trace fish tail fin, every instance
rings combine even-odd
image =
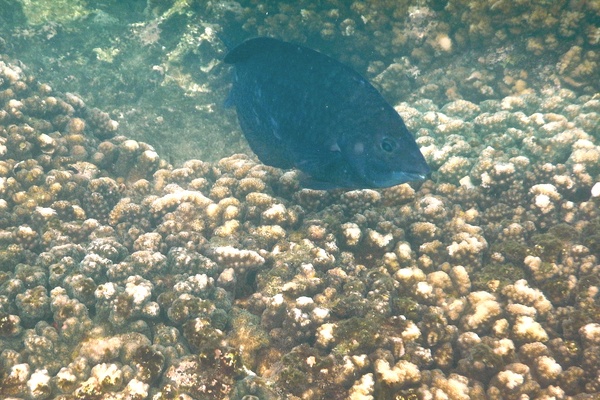
[[[235,105],[233,96],[233,90],[230,90],[229,94],[228,92],[228,95],[223,104],[225,108],[230,108],[234,106]]]

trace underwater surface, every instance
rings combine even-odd
[[[398,399],[596,399],[600,393],[600,1],[423,0],[419,1],[164,1],[0,0],[0,399]],[[229,46],[257,36],[273,37],[315,49],[351,67],[371,82],[404,120],[432,171],[427,179],[383,189],[343,190],[305,190],[299,171],[265,166],[250,150],[233,111],[223,105],[232,84],[232,67],[222,62]]]

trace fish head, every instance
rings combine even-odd
[[[347,161],[362,184],[367,187],[380,188],[389,187],[411,181],[423,180],[431,172],[411,133],[405,128],[400,132],[388,132],[384,130],[367,137],[360,135],[352,137],[344,146],[343,152]]]

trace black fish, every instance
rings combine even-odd
[[[321,189],[342,188],[370,188],[389,187],[409,181],[424,179],[430,170],[413,137],[398,114],[369,82],[352,69],[323,54],[308,48],[271,38],[262,37],[246,40],[229,52],[223,60],[235,66],[233,86],[226,104],[235,106],[241,127],[252,149],[263,163],[280,168],[297,168],[309,176],[308,187]]]

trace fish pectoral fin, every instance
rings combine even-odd
[[[295,163],[297,168],[310,174],[314,171],[322,170],[322,168],[328,166],[330,159],[320,152],[313,149],[311,150],[307,149],[304,151],[301,149],[295,148],[293,154],[294,152],[294,158],[296,161]]]
[[[340,189],[345,187],[335,183],[317,180],[305,174],[301,174],[300,181],[302,187],[307,189],[318,190],[325,190]]]
[[[301,148],[294,146],[294,159],[296,168],[301,170],[312,176],[316,175],[328,170],[341,159],[341,152],[327,151],[322,149],[308,148],[307,147]]]
[[[313,160],[301,165],[303,173],[300,180],[303,187],[316,190],[327,190],[344,188],[348,190],[361,187],[355,183],[351,175],[347,164],[340,153],[335,153],[325,161]]]
[[[331,147],[329,148],[331,152],[341,152],[341,149],[338,143],[336,142],[335,142],[329,146]]]

